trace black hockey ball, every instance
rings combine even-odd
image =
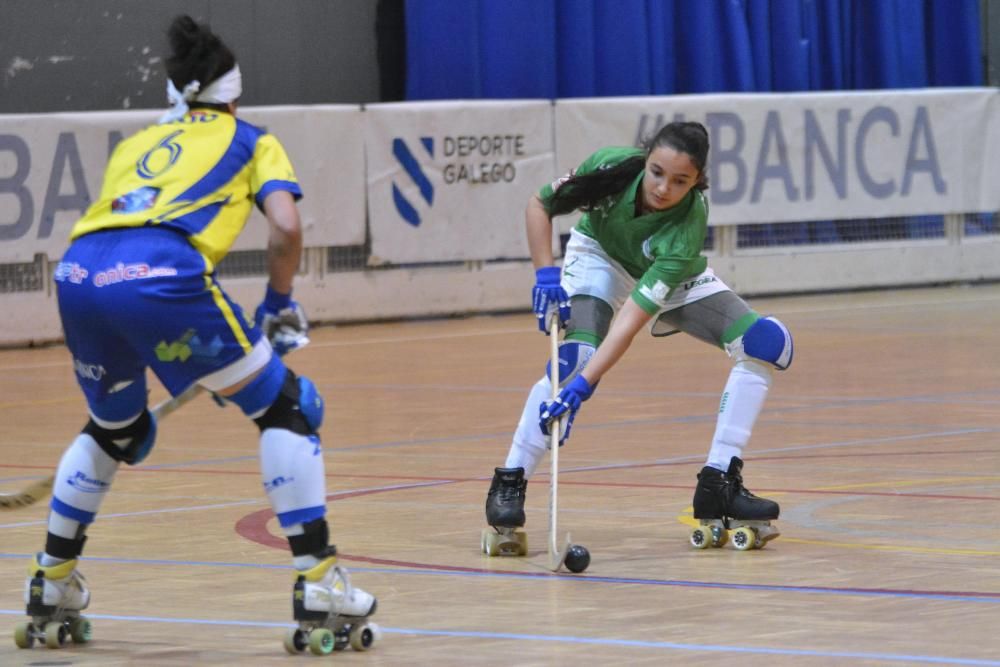
[[[572,572],[577,573],[585,571],[590,563],[591,557],[589,552],[583,545],[571,545],[567,551],[564,563],[567,569]]]

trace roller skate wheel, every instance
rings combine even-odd
[[[522,556],[526,556],[528,553],[528,547],[527,536],[526,532],[522,531],[516,531],[515,534],[518,544],[518,548],[517,555]]]
[[[69,621],[69,633],[74,643],[83,644],[89,642],[92,637],[92,625],[89,619],[82,617],[76,617]]]
[[[373,629],[369,627],[367,623],[362,623],[353,626],[350,631],[349,638],[351,648],[357,651],[364,651],[370,648],[375,643],[375,633]]]
[[[285,634],[283,644],[286,651],[290,654],[294,655],[303,651],[307,648],[308,640],[300,629],[296,628],[289,628]]]
[[[486,555],[491,556],[496,555],[490,553],[490,535],[494,532],[489,529],[483,529],[481,537],[481,552]]]
[[[750,527],[746,526],[742,526],[733,531],[733,547],[740,551],[745,551],[753,549],[757,543],[757,539],[756,532]]]
[[[51,649],[58,649],[65,645],[68,634],[68,630],[62,622],[54,621],[45,624],[43,631],[45,638],[45,645]]]
[[[17,647],[23,649],[29,649],[33,647],[35,640],[33,623],[25,621],[17,624],[14,630],[14,640]]]
[[[491,557],[495,557],[499,555],[499,540],[501,536],[499,534],[486,529],[483,534],[482,543],[482,549],[483,553]]]
[[[491,529],[485,529],[482,538],[482,552],[490,557],[503,556],[525,556],[528,552],[527,533],[522,529],[515,529],[509,532],[497,532]]]
[[[693,529],[690,536],[690,542],[692,546],[698,549],[706,549],[710,547],[712,542],[711,535],[705,528],[699,527]]]
[[[308,643],[310,652],[316,655],[327,655],[333,651],[335,643],[333,634],[328,628],[319,628],[309,632]]]

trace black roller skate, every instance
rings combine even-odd
[[[379,627],[368,619],[376,610],[377,602],[374,596],[352,585],[346,569],[337,565],[336,548],[330,546],[323,555],[321,562],[309,570],[298,571],[293,589],[293,616],[298,626],[287,631],[283,645],[288,653],[295,654],[308,650],[315,655],[323,655],[344,649],[348,646],[357,651],[368,650],[381,635]]]
[[[693,546],[700,549],[724,546],[731,535],[734,548],[741,551],[762,547],[769,541],[781,535],[777,528],[770,523],[779,517],[779,505],[774,501],[756,496],[743,486],[741,472],[744,463],[739,457],[732,457],[728,471],[724,473],[710,466],[704,467],[698,475],[698,482],[693,501],[694,518],[699,520],[700,525],[693,530],[690,539]]]
[[[524,468],[496,468],[488,494],[485,507],[487,523],[493,528],[483,529],[481,543],[482,552],[489,556],[527,556],[527,536],[523,529],[525,522],[524,506],[527,482],[524,478]]]
[[[79,560],[75,559],[53,566],[43,566],[39,564],[41,553],[33,559],[25,586],[26,613],[32,618],[15,626],[14,639],[18,648],[31,648],[37,640],[53,649],[63,647],[71,638],[74,643],[87,643],[91,638],[91,622],[79,613],[89,605],[90,595],[83,577],[76,569]]]

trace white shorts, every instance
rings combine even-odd
[[[571,232],[563,265],[561,283],[569,296],[580,295],[592,296],[610,304],[616,314],[629,297],[637,282],[619,263],[608,255],[596,240],[579,233],[574,228]],[[665,307],[660,310],[653,319],[655,325],[657,315],[718,293],[732,290],[708,267],[704,272],[681,283],[670,296]]]

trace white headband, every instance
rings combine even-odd
[[[200,81],[194,80],[185,85],[183,90],[179,91],[168,76],[167,81],[167,92],[170,108],[159,120],[160,124],[173,122],[182,118],[189,110],[189,102],[194,101],[216,104],[228,104],[238,99],[242,93],[242,78],[238,64],[217,79],[202,91]]]

